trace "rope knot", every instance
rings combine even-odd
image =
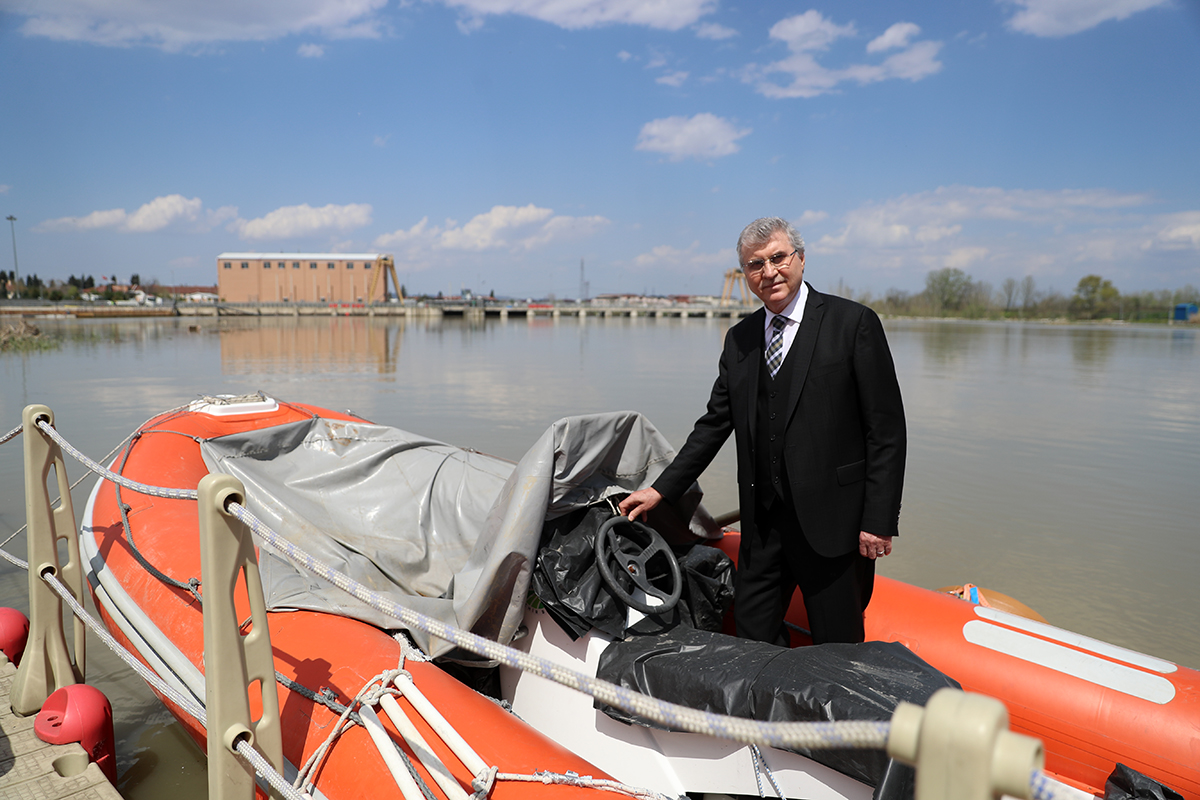
[[[490,795],[498,773],[498,767],[492,766],[482,771],[474,777],[471,786],[474,791],[471,796],[471,800],[483,800]]]

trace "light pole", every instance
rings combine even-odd
[[[10,229],[12,233],[12,237],[14,258],[14,276],[13,281],[15,285],[19,278],[19,270],[17,264],[17,251],[15,241],[15,225],[16,217],[10,214],[7,218],[10,223]]]

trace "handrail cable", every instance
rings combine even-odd
[[[712,735],[747,744],[761,744],[784,749],[872,748],[885,750],[890,721],[765,722],[704,712],[643,695],[446,624],[396,603],[315,559],[310,554],[279,536],[239,503],[231,502],[226,510],[249,527],[267,545],[294,564],[320,576],[360,600],[404,623],[475,653],[576,690],[622,710],[646,717],[679,730]],[[36,424],[62,448],[94,472],[115,483],[143,494],[171,499],[198,499],[197,490],[157,487],[137,482],[115,473],[87,457],[67,442],[45,419]],[[1059,781],[1038,769],[1030,777],[1034,800],[1083,800],[1091,795]],[[51,573],[43,576],[98,636],[111,638],[70,595]],[[583,780],[576,775],[546,777],[550,774],[539,772],[534,778],[499,773],[496,779],[553,782]],[[169,696],[178,696],[156,674],[133,667],[143,678]],[[309,797],[288,786],[284,796],[298,800]],[[110,646],[123,650],[114,638]],[[254,750],[244,740],[245,749]],[[187,711],[190,704],[179,704]]]

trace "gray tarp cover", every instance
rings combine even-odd
[[[517,464],[385,426],[321,418],[211,439],[200,444],[209,471],[233,474],[245,484],[248,507],[273,529],[326,564],[411,609],[506,644],[519,626],[544,523],[559,515],[650,484],[674,456],[669,444],[645,418],[631,411],[566,418],[553,424]],[[268,608],[316,610],[356,618],[384,628],[398,628],[400,623],[306,572],[301,571],[262,548],[259,561]],[[446,654],[452,646],[418,631],[410,631],[421,648],[434,655]]]

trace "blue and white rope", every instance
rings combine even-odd
[[[69,606],[73,612],[87,627],[94,634],[153,688],[198,721],[203,727],[207,728],[206,709],[191,696],[178,691],[169,685],[155,672],[130,654],[82,605],[52,572],[45,572],[41,577]],[[310,796],[293,788],[248,741],[238,742],[237,752],[251,764],[257,774],[289,800],[311,800]]]
[[[159,693],[166,697],[206,727],[206,711],[192,696],[180,692],[166,683],[156,672],[131,655],[107,630],[99,621],[92,617],[64,584],[52,572],[46,571],[41,577],[70,607],[77,618],[84,622],[90,631],[131,667],[140,676]]]
[[[745,743],[760,743],[783,748],[884,748],[890,726],[888,721],[856,721],[793,723],[771,723],[714,714],[655,699],[448,625],[436,619],[407,608],[320,562],[307,552],[282,538],[239,503],[230,503],[227,510],[256,534],[262,542],[291,562],[332,583],[356,598],[402,623],[485,657],[579,691],[617,708],[653,719],[674,729],[716,736]]]
[[[643,800],[671,800],[662,794],[648,790],[637,789],[615,781],[570,773],[563,774],[544,771],[537,771],[532,774],[496,773],[496,781],[539,783],[546,785],[564,785],[573,787],[618,793]]]
[[[195,500],[199,497],[196,489],[178,489],[157,487],[137,482],[109,470],[86,456],[75,448],[61,436],[46,419],[38,419],[37,426],[57,443],[63,451],[69,453],[92,471],[113,482],[142,494],[170,499]]]
[[[450,626],[402,606],[314,559],[311,555],[282,538],[237,502],[227,509],[260,537],[261,541],[293,563],[319,575],[360,600],[408,625],[475,653],[569,687],[621,709],[682,730],[717,736],[754,745],[761,744],[785,748],[885,748],[890,722],[766,723],[702,712],[642,695]],[[207,713],[191,696],[182,695],[125,650],[98,621],[93,618],[51,572],[42,576],[91,630],[149,684],[205,726]],[[101,477],[143,494],[171,499],[196,500],[197,490],[157,487],[130,480],[103,467],[74,448],[44,419],[36,424],[64,450]],[[619,783],[570,774],[539,772],[534,775],[499,773],[498,780],[564,784],[629,794],[636,797],[659,798],[658,793],[638,791]],[[290,786],[248,742],[242,741],[236,749],[268,783],[289,800],[310,800],[310,796]],[[1032,800],[1093,800],[1091,794],[1062,783],[1040,770],[1031,774]],[[19,426],[0,438],[0,445],[16,437],[23,429]],[[27,569],[27,564],[0,550],[0,555]]]
[[[0,437],[0,444],[3,444],[14,438],[22,432],[24,426],[18,426]]]

